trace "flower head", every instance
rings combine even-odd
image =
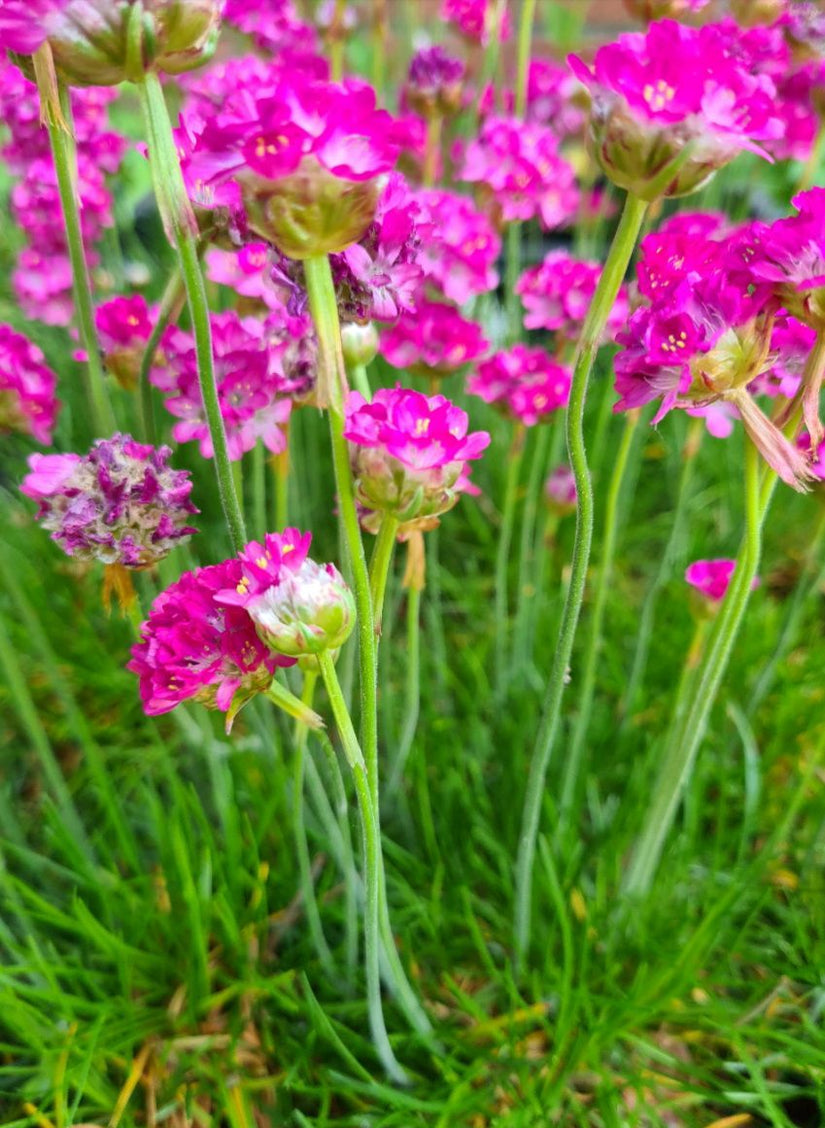
[[[685,580],[711,604],[719,604],[724,598],[736,568],[736,561],[728,558],[697,560],[687,568],[685,574]],[[751,588],[756,588],[759,584],[759,579],[755,577]]]
[[[520,295],[525,309],[524,324],[527,329],[542,328],[558,332],[568,340],[577,340],[587,312],[592,301],[601,271],[601,265],[595,262],[578,260],[563,250],[550,252],[540,265],[526,270],[516,285],[516,292]],[[607,321],[605,335],[609,340],[623,326],[628,314],[627,288],[622,286]]]
[[[98,440],[87,455],[67,454],[32,455],[29,460],[30,472],[21,484],[21,492],[39,502],[37,518],[68,555],[82,560],[98,559],[107,564],[119,564],[129,568],[145,568],[157,562],[197,530],[186,522],[198,511],[189,499],[192,483],[187,471],[174,470],[167,464],[171,449],[140,444],[126,434],[117,434],[110,439]]]
[[[367,84],[350,78],[341,84],[323,82],[298,72],[288,76],[273,66],[253,89],[243,84],[237,91],[228,91],[220,108],[211,117],[193,120],[187,140],[187,173],[190,183],[200,182],[212,190],[214,204],[231,204],[241,195],[251,231],[294,259],[342,250],[362,236],[374,217],[378,196],[378,178],[392,169],[399,151],[390,114],[376,108],[375,93]]]
[[[571,68],[592,94],[591,131],[597,157],[608,178],[644,199],[689,193],[701,187],[717,170],[745,149],[764,154],[759,143],[778,137],[784,129],[774,110],[775,85],[767,74],[753,74],[754,64],[738,43],[739,31],[732,22],[690,28],[669,19],[651,24],[646,33],[629,33],[598,49],[592,71],[576,56],[569,57]]]
[[[425,118],[447,116],[456,112],[460,105],[465,68],[461,60],[452,56],[439,45],[418,50],[411,60],[407,81],[402,90],[402,105]]]
[[[495,266],[501,250],[501,240],[490,219],[467,198],[447,190],[431,189],[418,191],[414,197],[421,211],[421,222],[427,225],[427,237],[421,241],[417,259],[428,282],[437,287],[447,298],[461,305],[471,297],[488,292],[496,287],[499,279]]]
[[[477,137],[464,148],[457,179],[479,184],[484,199],[490,206],[496,218],[505,223],[539,217],[546,228],[551,229],[569,222],[576,213],[580,199],[573,168],[559,153],[559,143],[553,131],[543,125],[514,118],[491,116],[485,120]]]
[[[235,712],[239,704],[267,688],[277,667],[295,664],[290,658],[273,654],[259,638],[252,620],[244,608],[218,601],[218,594],[238,586],[243,576],[243,564],[236,558],[183,575],[154,601],[148,620],[142,625],[140,641],[134,646],[128,668],[140,678],[140,693],[145,712],[150,715],[161,714],[188,700],[194,700],[211,708]]]
[[[392,366],[428,376],[447,376],[481,356],[488,350],[489,344],[478,324],[465,318],[452,306],[419,298],[414,312],[401,317],[395,326],[383,332],[380,339],[380,353]]]
[[[22,335],[5,325],[0,325],[0,433],[17,432],[31,434],[39,443],[50,444],[59,403],[55,395],[57,382],[55,374],[46,366],[41,350]]]
[[[499,352],[480,364],[467,383],[467,390],[501,409],[508,416],[527,426],[532,426],[567,404],[572,378],[569,369],[552,359],[543,349],[522,345],[516,345],[508,350]]]
[[[345,405],[345,437],[349,440],[357,500],[367,509],[392,512],[402,524],[417,519],[434,517],[453,507],[459,496],[459,480],[467,462],[479,457],[491,439],[486,432],[468,432],[468,416],[441,395],[428,397],[416,392],[397,387],[393,389],[379,389],[369,403],[357,392],[350,392]]]
[[[443,19],[454,24],[467,39],[485,46],[489,43],[494,31],[493,22],[495,5],[489,0],[442,0],[441,14]],[[510,37],[512,30],[509,14],[505,7],[499,33],[500,40],[505,40]]]
[[[557,466],[551,471],[545,483],[545,499],[549,508],[560,516],[562,516],[575,511],[577,503],[577,490],[573,470],[569,464],[563,463]]]
[[[319,564],[307,557],[311,536],[289,527],[283,534],[267,534],[262,543],[252,541],[240,554],[243,575],[235,587],[218,594],[218,602],[243,607],[252,619],[262,641],[276,653],[297,658],[340,647],[350,634],[355,622],[355,607],[353,594],[333,564]]]

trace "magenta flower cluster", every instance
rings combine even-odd
[[[397,386],[393,389],[379,389],[368,403],[359,392],[350,392],[345,405],[345,436],[349,442],[357,499],[367,510],[391,513],[402,523],[435,517],[451,508],[458,500],[467,463],[478,458],[490,443],[490,434],[480,431],[468,433],[468,415],[441,395],[427,396]]]
[[[287,447],[283,428],[289,418],[296,385],[289,377],[288,361],[293,350],[293,320],[275,317],[279,331],[276,335],[267,331],[267,322],[251,317],[243,319],[232,310],[211,315],[212,336],[219,403],[226,430],[229,457],[237,461],[260,440],[272,453],[279,453]],[[177,442],[198,441],[202,457],[211,458],[213,451],[199,384],[195,340],[187,330],[173,329],[165,333],[163,345],[167,360],[166,366],[156,368],[151,375],[152,382],[166,394],[165,405],[177,421],[171,430]]]
[[[528,329],[545,329],[559,333],[562,338],[573,341],[577,340],[590,305],[601,273],[601,265],[596,262],[580,260],[563,250],[550,251],[541,264],[524,272],[516,285],[516,291],[520,296],[525,309],[524,326]],[[628,315],[628,301],[626,288],[622,286],[608,318],[605,333],[606,339],[612,339],[625,322]]]
[[[46,364],[42,351],[24,336],[6,325],[0,325],[0,433],[27,433],[45,446],[52,442],[52,431],[59,405],[56,395],[57,380],[55,374]]]
[[[190,500],[192,484],[188,471],[174,470],[167,464],[171,452],[168,447],[157,448],[137,442],[128,435],[117,434],[110,439],[98,440],[87,455],[65,454],[30,455],[30,472],[21,484],[21,492],[39,503],[37,519],[69,556],[82,560],[94,559],[135,569],[151,566],[198,530],[187,523],[198,511]]]
[[[781,136],[785,130],[775,108],[776,85],[767,73],[757,73],[756,59],[742,46],[740,29],[731,21],[692,28],[667,19],[651,24],[646,33],[629,33],[598,49],[592,69],[574,55],[569,60],[572,69],[588,89],[592,98],[591,127],[596,155],[606,174],[616,183],[647,199],[663,194],[678,195],[697,190],[716,171],[743,150],[764,152],[764,144]],[[668,169],[679,157],[683,163],[668,176]]]
[[[467,390],[500,409],[509,417],[527,426],[533,426],[567,404],[571,385],[572,375],[569,369],[548,355],[544,349],[520,344],[499,352],[480,364],[467,381]]]

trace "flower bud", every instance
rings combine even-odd
[[[354,626],[356,615],[354,595],[338,571],[332,564],[321,565],[310,559],[305,559],[296,571],[284,570],[277,584],[268,587],[247,603],[246,608],[255,624],[259,637],[271,650],[286,656],[297,658],[339,648],[349,636]]]
[[[577,503],[577,492],[575,480],[572,469],[568,464],[560,464],[552,470],[545,483],[545,500],[550,511],[561,517],[575,511]]]
[[[457,112],[461,104],[462,87],[466,70],[460,60],[451,56],[440,45],[417,51],[411,60],[407,82],[402,93],[403,104],[412,112],[424,118],[447,117]]]
[[[373,323],[360,324],[353,322],[347,322],[341,328],[342,348],[345,362],[348,367],[363,366],[369,365],[376,355],[378,351],[379,340],[377,331]]]

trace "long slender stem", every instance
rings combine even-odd
[[[157,75],[149,70],[138,84],[148,143],[150,164],[158,203],[167,233],[177,249],[195,339],[199,384],[212,445],[221,504],[234,550],[239,551],[247,541],[244,519],[229,457],[225,430],[218,396],[212,346],[208,302],[198,250],[197,225],[188,199],[162,88]]]
[[[515,116],[523,119],[527,106],[528,78],[532,33],[536,7],[536,0],[522,0],[518,31],[516,80],[515,85]]]
[[[157,434],[154,410],[154,401],[150,379],[151,370],[160,341],[168,326],[176,320],[184,303],[186,294],[183,278],[179,269],[176,269],[166,286],[156,321],[142,355],[139,373],[139,392],[143,430],[147,442],[157,444]]]
[[[383,517],[374,548],[370,564],[370,586],[376,632],[380,635],[386,588],[394,549],[398,523],[397,518],[386,512]]]
[[[418,587],[410,587],[407,591],[407,644],[404,658],[406,665],[405,700],[402,727],[388,785],[388,792],[391,797],[401,783],[405,766],[414,740],[420,709],[420,600],[421,592]]]
[[[361,735],[368,783],[377,826],[379,810],[377,698],[377,641],[368,568],[359,526],[347,445],[344,435],[343,403],[346,381],[335,292],[329,261],[325,255],[304,260],[305,277],[310,308],[319,342],[320,373],[326,381],[334,472],[340,518],[352,572],[358,622],[361,720]],[[396,996],[413,1028],[424,1037],[431,1032],[431,1025],[406,977],[395,949],[390,925],[382,854],[379,848],[379,912],[385,957]]]
[[[108,394],[94,319],[94,307],[90,277],[86,258],[80,219],[76,151],[71,129],[71,108],[66,86],[59,82],[60,104],[65,123],[58,122],[50,109],[46,110],[47,127],[55,167],[72,273],[75,309],[80,337],[86,356],[84,375],[91,418],[95,433],[102,438],[116,431],[116,421]]]
[[[386,1029],[381,996],[380,967],[381,931],[380,916],[380,903],[382,882],[380,836],[379,824],[366,771],[366,764],[342,694],[330,652],[323,652],[317,657],[347,760],[352,771],[355,784],[363,839],[366,897],[364,928],[368,1007],[370,1027],[376,1050],[387,1073],[396,1083],[405,1084],[407,1079],[393,1052]]]
[[[334,981],[338,976],[337,968],[325,938],[314,887],[304,814],[304,769],[308,732],[308,726],[299,720],[295,725],[294,737],[293,790],[293,825],[301,891],[311,939],[324,972]],[[311,710],[318,673],[306,670],[301,700],[307,708]]]
[[[760,558],[762,522],[770,495],[767,491],[764,507],[760,487],[760,464],[757,449],[749,441],[746,450],[746,532],[726,598],[721,608],[698,676],[689,683],[690,702],[686,705],[681,699],[675,702],[675,712],[682,712],[683,722],[675,725],[664,754],[653,796],[624,881],[623,890],[627,897],[643,897],[650,888],[661,854],[665,840],[692,769],[705,729],[709,712],[721,682],[748,601]],[[770,476],[776,481],[776,473],[770,470]]]
[[[547,769],[559,729],[561,704],[583,597],[592,538],[593,516],[593,495],[584,442],[583,419],[587,387],[604,328],[630,260],[647,207],[646,203],[628,193],[620,221],[582,331],[573,377],[567,419],[567,437],[570,462],[574,472],[578,499],[576,532],[569,585],[562,614],[560,634],[546,695],[544,716],[531,761],[517,858],[515,924],[515,957],[518,966],[524,960],[530,936],[532,873]]]
[[[601,649],[603,623],[613,564],[619,515],[619,502],[626,472],[638,427],[639,411],[632,411],[627,414],[624,430],[614,466],[607,496],[601,558],[597,576],[587,648],[583,667],[584,671],[579,701],[579,709],[571,740],[566,754],[559,814],[558,836],[560,841],[571,814],[582,765],[584,747],[592,709],[599,655]]]

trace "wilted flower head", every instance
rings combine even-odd
[[[88,455],[66,454],[32,455],[29,460],[30,472],[21,484],[21,492],[39,502],[37,518],[68,555],[82,560],[98,559],[107,564],[119,564],[128,568],[145,568],[157,562],[197,530],[186,523],[198,511],[189,499],[193,484],[187,471],[174,470],[167,465],[171,449],[140,444],[126,434],[116,434],[110,439],[96,441]]]
[[[396,325],[380,334],[380,354],[393,366],[426,376],[447,376],[487,352],[489,345],[479,324],[465,318],[453,306],[420,298],[414,311],[401,317]]]
[[[480,364],[467,383],[467,390],[499,408],[508,416],[527,426],[532,426],[567,404],[572,378],[569,369],[553,359],[542,349],[519,344],[498,353]]]
[[[296,658],[340,647],[350,634],[355,622],[355,606],[353,594],[333,564],[320,565],[307,557],[312,535],[289,527],[281,534],[267,534],[262,543],[252,541],[240,554],[242,576],[238,583],[217,596],[219,602],[243,607],[252,619],[262,641],[277,653]]]
[[[436,516],[452,508],[460,495],[459,481],[467,461],[477,459],[489,444],[490,436],[485,432],[468,432],[468,415],[441,395],[428,397],[416,392],[397,387],[393,389],[379,389],[369,403],[357,392],[350,392],[345,405],[345,437],[349,440],[357,500],[367,509],[390,512],[402,523]]]
[[[440,45],[420,49],[414,54],[410,64],[407,81],[402,90],[402,105],[425,118],[447,116],[456,112],[460,105],[465,68],[461,60],[452,56]]]
[[[664,195],[683,195],[696,190],[743,149],[763,153],[759,143],[781,136],[783,127],[774,110],[775,85],[768,75],[753,73],[753,62],[738,44],[739,29],[731,22],[690,29],[669,19],[651,24],[646,33],[627,33],[597,51],[593,71],[574,55],[569,58],[571,68],[592,94],[591,130],[597,158],[608,178],[645,200]],[[668,177],[666,170],[681,156],[685,162]]]
[[[539,217],[546,228],[551,229],[569,222],[575,215],[580,199],[573,168],[560,154],[558,140],[552,130],[540,124],[507,117],[491,116],[484,121],[478,137],[465,145],[457,179],[478,184],[484,204],[490,208],[497,220],[507,223]]]
[[[168,712],[183,701],[192,700],[234,715],[242,703],[270,685],[276,667],[295,664],[293,659],[273,654],[258,637],[252,620],[244,608],[217,601],[219,593],[236,587],[243,579],[243,564],[236,558],[185,574],[155,599],[148,620],[142,625],[140,641],[132,648],[132,659],[126,667],[139,676],[141,697],[146,714],[153,715]]]
[[[516,286],[516,292],[520,295],[525,309],[524,324],[527,329],[544,329],[560,332],[566,339],[577,340],[590,305],[601,273],[601,265],[596,262],[578,260],[564,250],[549,252],[541,264],[524,272]],[[627,289],[622,285],[606,322],[605,336],[609,340],[625,323],[628,312]]]
[[[52,442],[52,433],[59,404],[56,395],[57,377],[46,364],[42,351],[25,337],[6,325],[0,325],[0,433],[20,433],[29,434],[45,446]]]

